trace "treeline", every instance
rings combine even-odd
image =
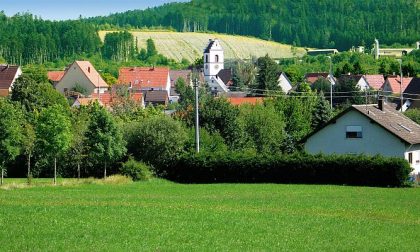
[[[27,13],[16,15],[12,17],[7,17],[4,12],[0,12],[0,58],[3,58],[7,63],[20,65],[31,64],[39,64],[63,59],[63,58],[79,54],[93,54],[99,51],[101,44],[100,39],[94,26],[81,20],[67,21],[45,21]]]
[[[229,2],[218,0],[210,1],[194,0],[187,3],[175,3],[145,10],[137,10],[114,14],[106,17],[89,18],[88,21],[106,28],[111,26],[126,27],[171,27],[179,31],[213,31],[230,34],[248,35],[295,45],[320,48],[334,47],[340,50],[347,50],[353,46],[362,45],[370,47],[376,37],[383,44],[391,45],[396,43],[410,45],[419,40],[420,21],[419,4],[417,0],[344,0],[339,2],[332,0],[317,1],[295,0],[284,0],[280,1],[262,0],[258,1],[244,0]]]

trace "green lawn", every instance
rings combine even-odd
[[[180,250],[185,251],[200,250],[297,250],[328,251],[345,250],[420,251],[420,188],[395,189],[331,186],[301,185],[249,184],[182,185],[159,180],[154,181],[119,185],[100,185],[90,184],[73,186],[39,187],[9,190],[0,189],[0,251],[89,251],[108,250],[112,251],[139,250],[165,251]]]

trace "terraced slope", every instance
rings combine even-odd
[[[150,38],[154,40],[158,52],[168,57],[179,61],[183,58],[193,61],[195,59],[202,56],[203,49],[207,44],[208,40],[216,38],[220,39],[225,52],[225,59],[246,59],[252,56],[260,57],[268,54],[273,58],[286,58],[293,57],[292,46],[270,41],[267,41],[255,38],[240,36],[219,34],[203,33],[185,33],[177,32],[155,31],[133,31],[132,33],[137,39],[139,48],[146,48],[146,40]],[[297,56],[301,56],[306,52],[304,48],[296,48],[295,52]],[[112,31],[100,31],[99,34],[103,41],[105,34]]]

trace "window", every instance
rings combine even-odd
[[[362,138],[362,127],[360,126],[347,126],[346,129],[346,138]]]
[[[215,62],[218,63],[219,61],[219,55],[215,55]]]
[[[413,164],[413,153],[411,152],[409,153],[408,154],[408,160],[409,164]]]
[[[205,55],[205,63],[208,63],[208,55]]]

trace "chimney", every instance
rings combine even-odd
[[[90,67],[88,67],[88,73],[90,73]]]
[[[384,98],[381,94],[379,97],[378,95],[378,108],[379,110],[383,111],[384,107]]]

